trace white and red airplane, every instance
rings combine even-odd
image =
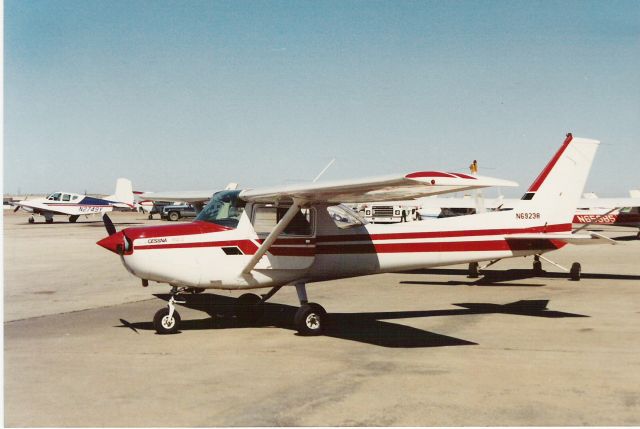
[[[516,186],[513,182],[478,176],[441,172],[423,172],[369,179],[282,186],[262,189],[218,191],[193,223],[127,228],[117,233],[107,215],[103,216],[109,236],[96,243],[119,255],[127,271],[142,279],[143,287],[151,280],[172,285],[168,306],[159,310],[154,317],[154,327],[158,333],[175,333],[181,319],[175,308],[180,293],[205,289],[237,290],[263,288],[273,288],[265,295],[244,294],[239,299],[238,315],[259,316],[262,304],[285,285],[295,285],[300,303],[294,322],[301,335],[321,334],[326,324],[326,312],[320,305],[307,302],[306,283],[365,275],[541,254],[560,248],[568,243],[587,244],[610,241],[596,233],[572,234],[571,221],[598,146],[598,141],[569,136],[514,210],[389,225],[362,223],[354,212],[339,204],[343,201],[356,202],[400,200],[495,186]],[[571,276],[579,278],[581,265],[574,263]],[[351,222],[335,222],[336,211]]]
[[[81,215],[87,215],[103,214],[107,212],[112,211],[114,207],[125,208],[134,208],[134,199],[131,180],[123,178],[118,178],[116,184],[115,194],[102,198],[97,198],[84,195],[67,192],[55,192],[44,198],[29,199],[13,203],[15,207],[14,211],[22,209],[33,214],[28,219],[29,224],[35,222],[34,215],[42,215],[45,219],[46,223],[53,223],[53,215],[64,215],[69,216],[69,222],[75,223]]]
[[[606,225],[639,228],[636,238],[640,239],[640,192],[631,189],[629,198],[599,198],[594,194],[589,194],[587,198],[583,198],[580,202],[573,218],[573,224],[584,224],[583,228],[590,225]]]

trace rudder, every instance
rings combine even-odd
[[[598,146],[600,142],[596,140],[574,137],[569,133],[560,148],[532,184],[522,198],[522,205],[539,208],[548,224],[570,224],[584,189]]]

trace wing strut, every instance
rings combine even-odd
[[[251,271],[276,240],[289,224],[297,213],[301,206],[301,201],[294,198],[292,204],[283,217],[269,234],[248,263],[242,271],[242,274],[249,274]]]

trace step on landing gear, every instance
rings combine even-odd
[[[306,288],[304,283],[298,283],[296,286],[298,297],[301,305],[294,318],[294,324],[299,334],[306,336],[315,336],[323,334],[325,332],[328,319],[326,311],[323,307],[315,303],[310,303],[307,301]]]
[[[178,295],[186,288],[181,288],[173,287],[171,290],[171,296],[166,307],[158,310],[154,316],[153,325],[157,333],[162,335],[167,334],[173,334],[178,332],[181,319],[179,314],[175,308],[175,304],[177,303],[181,304],[187,301],[180,301]]]

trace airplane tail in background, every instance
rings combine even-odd
[[[584,189],[598,146],[600,142],[595,140],[574,137],[569,133],[563,144],[524,195],[517,208],[535,209],[540,212],[545,222],[550,225],[571,224],[575,211]]]
[[[128,206],[132,207],[134,204],[134,195],[132,186],[132,182],[128,179],[124,178],[118,178],[116,184],[115,194],[106,197],[107,200],[126,204]]]
[[[630,190],[629,193],[630,197],[633,198],[640,198],[640,190]]]

